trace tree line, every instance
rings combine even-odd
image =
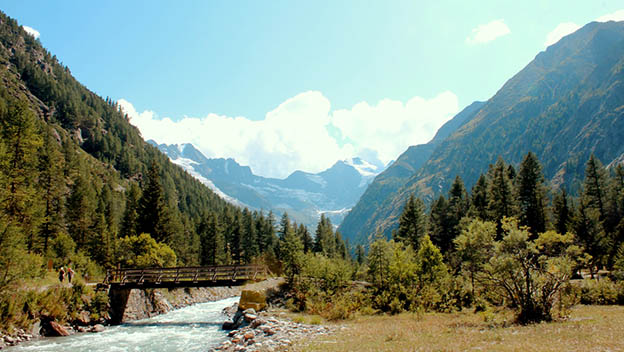
[[[492,305],[508,306],[516,310],[518,322],[527,323],[552,319],[555,305],[559,307],[559,313],[565,314],[565,308],[576,302],[596,303],[590,292],[592,284],[572,285],[571,279],[586,273],[593,278],[600,269],[606,269],[611,279],[616,281],[624,278],[624,169],[620,164],[607,169],[593,156],[587,161],[585,178],[575,198],[562,188],[553,189],[546,184],[539,161],[533,153],[528,153],[516,169],[499,158],[468,192],[460,177],[456,177],[447,195],[441,195],[433,201],[428,209],[422,200],[412,195],[405,203],[398,225],[390,241],[379,234],[373,237],[366,254],[362,245],[355,248],[355,259],[330,258],[320,253],[312,255],[300,251],[291,255],[290,267],[296,272],[288,277],[291,288],[293,309],[305,310],[331,318],[344,318],[355,312],[392,312],[430,310],[449,311],[473,305],[479,309]],[[352,280],[365,280],[371,284],[363,290],[356,290],[348,283]],[[624,289],[613,288],[619,293],[613,295],[624,298]]]

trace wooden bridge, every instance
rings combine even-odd
[[[267,272],[265,266],[249,265],[243,265],[239,266],[224,266],[190,267],[154,268],[138,269],[130,268],[108,269],[104,284],[116,289],[151,288],[205,287],[230,286],[234,286],[241,285],[248,281],[258,281],[266,278]]]

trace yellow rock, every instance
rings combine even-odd
[[[252,308],[256,311],[260,311],[266,307],[266,297],[264,293],[259,291],[243,290],[241,296],[239,303],[239,310],[244,310]]]

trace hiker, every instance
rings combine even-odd
[[[68,267],[67,271],[68,277],[68,282],[71,284],[74,274],[74,271],[70,268],[72,267]]]
[[[63,283],[65,276],[65,272],[62,266],[59,270],[59,280],[61,284]]]

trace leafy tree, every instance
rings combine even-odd
[[[537,239],[532,241],[527,227],[518,227],[517,220],[510,218],[505,218],[502,225],[504,233],[503,238],[494,244],[494,254],[484,266],[482,281],[486,286],[489,293],[499,297],[510,306],[518,310],[517,321],[524,324],[552,320],[552,309],[559,292],[567,286],[580,253],[580,248],[573,245],[573,238],[572,234],[562,235],[551,231],[539,235]]]
[[[117,256],[119,264],[123,267],[136,267],[140,268],[159,267],[174,267],[176,263],[176,256],[174,252],[169,246],[164,243],[159,243],[148,234],[144,233],[137,236],[127,236],[120,239],[119,247]]]
[[[496,224],[492,222],[487,222],[477,219],[473,219],[468,225],[454,241],[458,253],[462,261],[462,269],[470,276],[472,299],[476,298],[475,287],[478,275],[482,272],[485,265],[492,256],[494,247],[494,241],[496,234]]]

